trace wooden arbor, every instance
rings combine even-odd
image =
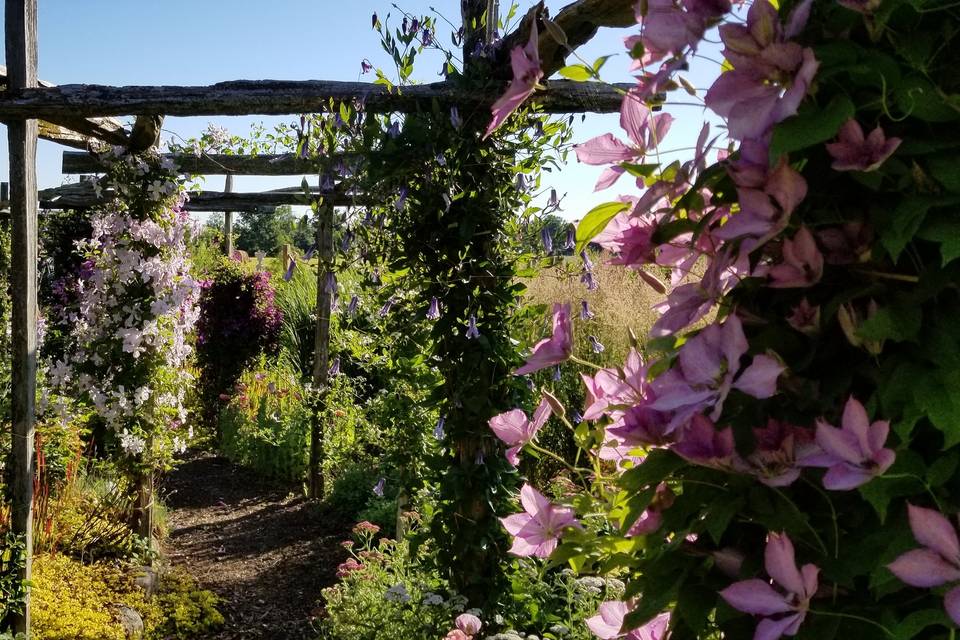
[[[130,138],[116,122],[104,117],[124,115],[155,116],[250,115],[288,114],[324,111],[330,100],[361,100],[369,112],[414,112],[434,105],[484,109],[496,97],[444,83],[415,86],[392,92],[379,85],[350,82],[308,81],[236,81],[207,86],[150,86],[50,85],[37,80],[37,0],[5,0],[6,91],[0,97],[0,120],[8,124],[10,166],[12,332],[12,528],[27,539],[27,558],[21,577],[28,580],[31,572],[35,410],[37,342],[37,213],[40,202],[56,208],[97,204],[81,187],[38,196],[36,178],[36,144],[39,135],[75,147],[85,148],[90,137],[116,144],[130,143]],[[559,12],[552,22],[564,34],[563,43],[544,37],[540,44],[542,68],[547,79],[561,67],[568,52],[591,39],[600,26],[628,26],[634,22],[633,0],[576,0]],[[619,109],[623,87],[553,81],[533,97],[547,113],[612,112]],[[461,0],[464,34],[464,58],[468,63],[478,43],[492,40],[492,28],[482,28],[484,16],[496,17],[498,0]],[[508,57],[512,45],[524,42],[531,23],[544,11],[542,2],[530,10],[516,31],[505,36],[496,52],[496,76],[509,77]],[[275,192],[271,194],[207,194],[209,208],[223,211],[248,196],[265,205],[292,195]],[[14,631],[30,633],[29,595],[25,612],[14,620]],[[197,211],[205,196],[199,195],[194,202]]]

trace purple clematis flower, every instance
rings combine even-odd
[[[785,239],[783,243],[782,254],[783,261],[769,269],[767,274],[770,280],[768,286],[772,288],[793,288],[808,287],[817,283],[822,277],[824,265],[824,257],[818,248],[813,234],[805,227],[801,227],[792,239]]]
[[[588,300],[582,300],[581,303],[580,319],[586,321],[584,320],[589,320],[595,317],[595,314],[590,310]]]
[[[328,371],[328,375],[332,377],[340,374],[341,364],[340,356],[336,356],[333,361]]]
[[[710,417],[715,420],[720,416],[724,402],[731,389],[737,389],[755,398],[768,398],[776,393],[777,380],[785,367],[773,356],[762,354],[755,356],[750,365],[741,370],[740,361],[747,351],[748,344],[738,317],[731,314],[723,324],[712,324],[687,341],[680,349],[676,365],[654,380],[652,387],[656,397],[650,408],[665,411],[677,411],[673,423],[677,427],[689,417],[708,407],[713,407]]]
[[[530,556],[544,558],[549,557],[556,548],[565,528],[580,526],[571,508],[555,506],[543,495],[528,484],[524,484],[520,493],[520,500],[525,512],[501,518],[502,525],[515,538],[509,553],[522,557]]]
[[[960,541],[952,524],[946,517],[937,511],[908,504],[908,513],[910,526],[915,538],[924,548],[907,551],[887,566],[900,580],[914,587],[930,588],[960,581]],[[955,586],[945,594],[944,603],[946,611],[955,624],[960,625],[960,586]]]
[[[352,316],[356,314],[359,304],[359,297],[355,294],[353,294],[346,310],[348,315]]]
[[[523,375],[564,362],[572,355],[572,327],[570,315],[570,305],[555,303],[553,307],[553,332],[550,338],[544,339],[536,344],[530,357],[525,364],[514,371],[514,375]]]
[[[822,451],[805,457],[799,462],[803,465],[829,468],[823,480],[826,489],[841,491],[856,488],[883,474],[895,462],[896,454],[892,449],[884,448],[889,432],[889,421],[876,421],[871,423],[864,406],[851,395],[845,404],[840,428],[836,428],[822,419],[817,419],[816,442]]]
[[[539,57],[538,40],[538,33],[535,20],[531,25],[530,37],[528,43],[523,47],[516,46],[511,52],[511,65],[513,73],[513,78],[506,92],[491,106],[492,119],[483,137],[488,137],[505,122],[508,116],[520,106],[534,91],[543,74]]]
[[[820,320],[820,305],[811,305],[807,299],[803,298],[797,306],[793,307],[791,315],[787,317],[787,323],[796,330],[802,333],[810,335],[816,334],[819,330]]]
[[[553,252],[553,238],[552,233],[550,228],[545,226],[546,227],[541,228],[540,235],[541,242],[544,248],[544,252],[548,255]]]
[[[532,420],[520,409],[514,409],[498,415],[490,419],[488,423],[495,435],[509,447],[506,452],[506,457],[509,463],[515,467],[519,464],[519,452],[524,445],[532,441],[551,415],[551,407],[547,399],[543,398],[533,414]]]
[[[585,622],[590,631],[601,640],[623,639],[628,640],[666,640],[668,636],[668,630],[670,619],[670,612],[664,612],[658,615],[640,627],[626,632],[622,631],[624,620],[631,609],[630,605],[626,602],[620,601],[607,601],[600,604],[597,614],[589,618]]]
[[[801,468],[797,460],[816,448],[813,431],[771,418],[764,427],[753,429],[756,448],[746,459],[752,473],[764,484],[774,487],[781,487],[790,485],[800,476]]]
[[[291,258],[285,273],[282,280],[289,282],[293,278],[294,272],[296,268],[296,260]]]
[[[444,439],[445,433],[445,428],[444,430],[446,415],[441,415],[438,420],[433,432],[435,439],[440,440]]]
[[[876,170],[892,155],[902,142],[901,138],[893,137],[888,139],[880,126],[876,127],[870,134],[865,137],[861,125],[854,119],[850,119],[840,128],[837,141],[826,145],[826,149],[833,159],[832,168],[838,171],[860,171],[867,172]]]
[[[712,420],[701,414],[694,414],[680,432],[676,442],[669,448],[676,453],[693,464],[728,471],[745,471],[745,464],[736,451],[732,427],[718,430]]]
[[[720,592],[721,597],[735,609],[761,617],[754,636],[754,640],[775,640],[783,635],[795,636],[808,613],[810,601],[818,589],[819,568],[813,564],[807,564],[798,569],[793,545],[786,533],[777,534],[772,532],[768,534],[765,552],[765,568],[773,583],[760,579],[753,579],[736,582]]]
[[[385,482],[385,478],[381,477],[373,488],[373,493],[378,497],[384,497]]]
[[[601,343],[597,337],[593,335],[588,336],[591,346],[594,353],[601,353],[605,350],[605,346]]]

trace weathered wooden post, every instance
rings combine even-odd
[[[233,255],[234,248],[233,241],[233,211],[224,211],[224,247],[225,255],[230,259]],[[224,193],[231,193],[233,190],[233,175],[228,173],[225,178]]]
[[[334,206],[325,197],[318,210],[317,244],[318,248],[317,287],[317,322],[315,328],[315,337],[313,382],[317,403],[313,411],[310,445],[308,494],[310,498],[319,499],[323,496],[323,415],[328,392],[329,364],[330,323],[332,297],[333,293],[328,284],[328,274],[333,273],[333,230]]]
[[[11,119],[7,121],[8,131],[10,176],[12,332],[12,495],[11,524],[13,532],[24,537],[26,546],[24,562],[16,577],[25,581],[31,578],[32,548],[33,542],[32,525],[37,338],[37,208],[36,153],[38,124],[36,119]],[[16,95],[23,89],[37,86],[37,0],[7,0],[5,6],[5,42],[7,69],[7,94]],[[30,606],[28,589],[24,611],[12,619],[14,633],[30,634]]]

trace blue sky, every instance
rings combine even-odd
[[[371,76],[360,76],[360,61],[365,58],[387,70],[388,62],[369,23],[372,12],[399,14],[387,0],[278,0],[270,4],[257,0],[161,0],[39,0],[39,77],[54,83],[145,84],[206,84],[235,79],[304,79],[365,80]],[[619,195],[616,188],[594,195],[591,188],[601,168],[580,166],[572,156],[569,166],[550,180],[560,193],[568,193],[563,216],[577,219],[594,205]],[[629,31],[604,29],[581,53],[589,61],[601,55],[616,53],[603,70],[606,81],[631,81],[621,38]],[[196,135],[212,121],[232,132],[243,136],[253,122],[273,123],[288,120],[260,116],[219,118],[167,118],[164,139],[177,135],[184,138]],[[40,187],[56,186],[69,179],[60,173],[61,146],[41,141],[37,155]],[[687,127],[675,126],[665,144],[669,147],[685,147],[694,143],[704,113],[700,107],[678,107],[669,109],[687,121]],[[575,141],[582,141],[605,131],[618,131],[617,116],[588,114],[584,123],[577,119]],[[426,13],[432,5],[456,24],[460,5],[454,0],[397,0],[397,4],[410,13]],[[234,183],[237,191],[299,185],[298,177],[280,178],[240,178]],[[440,57],[426,58],[417,65],[418,79],[424,82],[436,81]],[[705,86],[716,65],[706,62],[702,70],[694,68],[690,76],[696,86]],[[8,175],[5,127],[0,152],[0,175]],[[548,0],[547,5],[554,14],[569,0]],[[222,177],[214,176],[206,182],[210,189],[222,189]],[[532,5],[532,0],[520,0],[521,11]],[[630,191],[628,180],[622,179],[621,190]]]

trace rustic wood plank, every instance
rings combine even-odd
[[[89,149],[92,139],[116,145],[127,145],[127,135],[121,122],[112,118],[84,118],[65,116],[52,122],[43,120],[39,121],[39,137],[68,146],[81,149]],[[5,90],[7,82],[7,67],[0,64],[0,91]],[[36,86],[45,87],[52,87],[56,85],[39,79]]]
[[[21,96],[0,95],[0,119],[36,116],[48,118],[162,114],[177,116],[242,115],[270,115],[321,112],[328,108],[330,99],[337,101],[363,100],[367,112],[414,112],[431,108],[434,99],[441,107],[486,108],[495,97],[488,92],[459,87],[444,82],[406,87],[391,94],[384,86],[357,82],[311,81],[242,80],[207,86],[138,86],[62,85],[55,87],[25,89]],[[615,112],[619,110],[623,91],[630,89],[632,84],[611,85],[554,80],[531,98],[547,113]]]
[[[184,207],[189,211],[212,211],[216,212],[237,211],[251,211],[266,207],[305,204],[305,195],[301,187],[291,187],[256,193],[228,193],[217,191],[190,192],[190,199]],[[40,208],[54,210],[89,208],[105,204],[111,195],[106,190],[101,198],[96,197],[92,183],[84,182],[39,191]],[[314,198],[323,195],[337,207],[354,206],[365,206],[376,201],[362,194],[337,192],[331,195],[323,194],[316,189],[312,189],[311,194]]]
[[[319,259],[317,289],[317,318],[315,333],[313,382],[315,393],[319,394],[318,406],[314,407],[311,428],[309,463],[308,494],[312,499],[321,499],[323,495],[323,473],[322,475],[324,416],[328,391],[330,331],[330,321],[332,293],[327,286],[327,274],[333,272],[333,239],[334,207],[327,202],[319,206],[318,215],[317,246]]]
[[[248,155],[204,154],[197,156],[190,154],[172,154],[168,153],[161,156],[175,163],[181,173],[185,175],[253,175],[262,176],[307,175],[317,174],[322,163],[333,162],[334,164],[343,157],[338,155],[330,158],[319,158],[303,159],[292,153]],[[74,174],[103,173],[104,165],[96,155],[84,152],[64,151],[62,161],[62,174]]]
[[[12,339],[12,379],[11,524],[12,532],[25,536],[26,548],[25,564],[16,577],[26,581],[32,574],[34,449],[37,343],[37,205],[36,152],[38,129],[36,120],[10,120],[8,128],[10,175]],[[37,86],[37,0],[5,0],[5,51],[8,64],[8,93],[14,97],[24,89]],[[29,635],[31,629],[30,596],[28,588],[26,606],[23,614],[12,616],[13,632]]]

